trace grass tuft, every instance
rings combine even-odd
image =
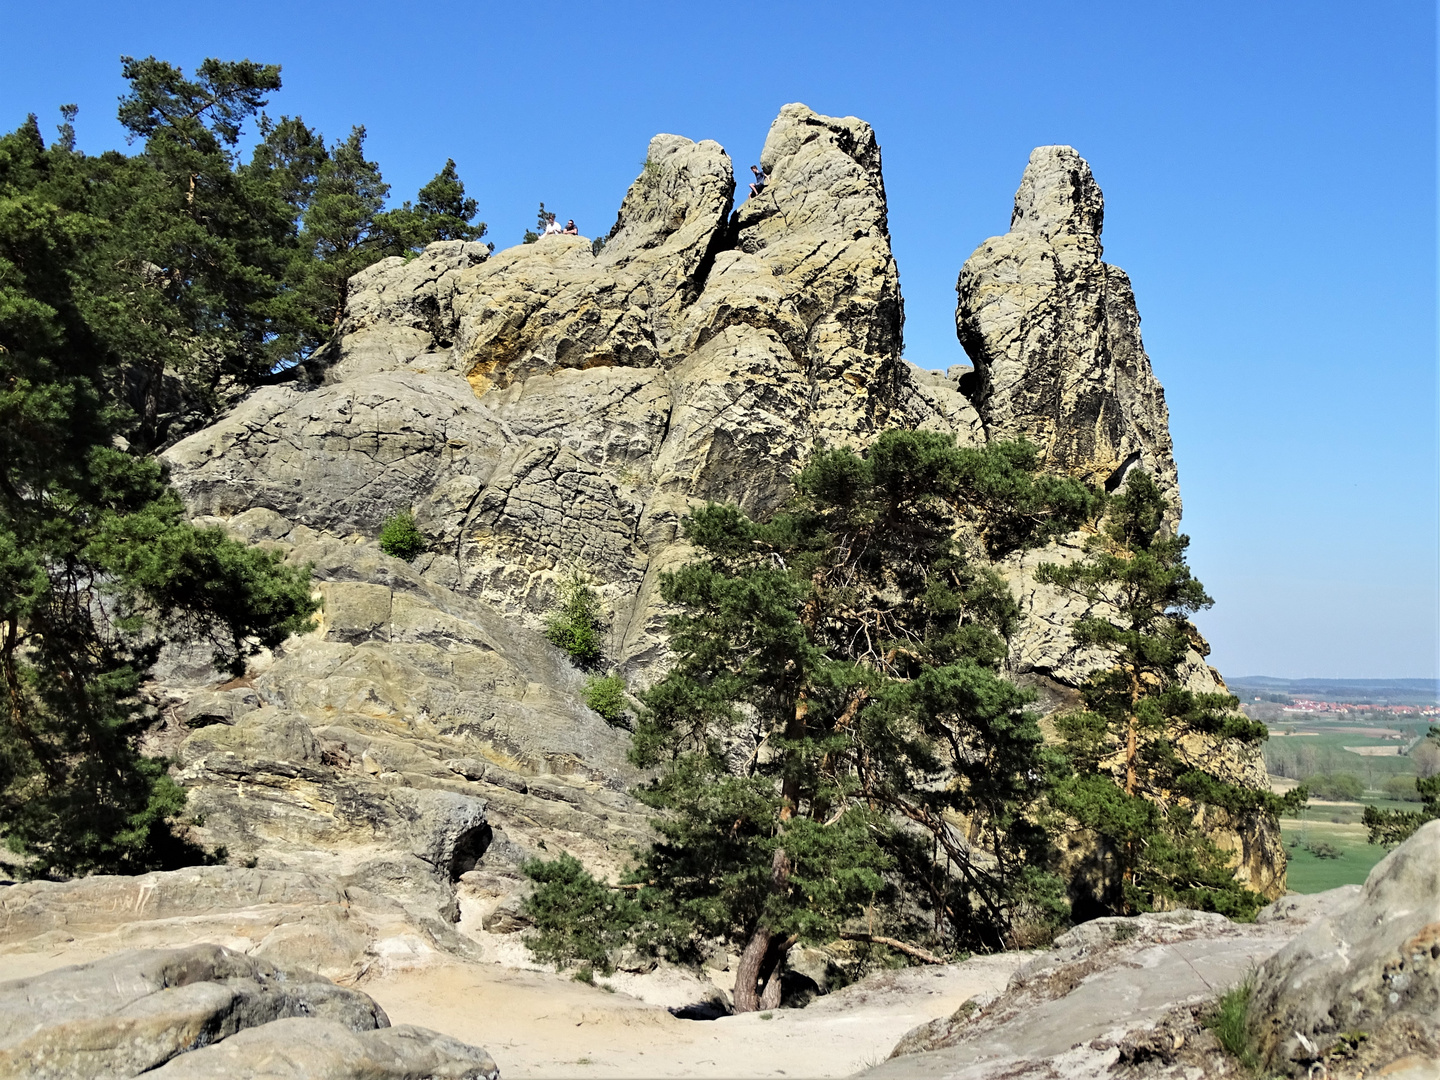
[[[1259,1072],[1260,1062],[1250,1043],[1246,1022],[1247,1011],[1254,991],[1254,979],[1252,975],[1239,985],[1231,989],[1219,999],[1215,1010],[1204,1022],[1205,1026],[1214,1033],[1223,1048],[1247,1070],[1253,1074]]]

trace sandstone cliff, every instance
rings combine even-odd
[[[325,620],[233,684],[172,656],[155,691],[168,711],[200,837],[254,867],[325,873],[401,902],[443,946],[445,918],[470,905],[487,925],[504,929],[522,855],[563,846],[605,872],[646,836],[645,813],[625,792],[638,778],[624,761],[625,736],[578,703],[581,678],[538,633],[562,577],[578,569],[595,581],[612,620],[606,654],[639,683],[665,660],[658,576],[687,558],[677,522],[696,501],[727,498],[756,513],[776,506],[816,441],[862,446],[885,426],[947,430],[963,444],[1023,435],[1042,445],[1050,466],[1114,487],[1135,464],[1153,470],[1179,507],[1164,399],[1140,342],[1138,314],[1125,275],[1100,261],[1101,194],[1082,158],[1065,146],[1037,149],[1023,177],[1010,233],[982,244],[961,271],[957,327],[976,368],[951,380],[902,360],[903,305],[889,240],[879,146],[869,125],[787,105],[773,124],[761,156],[770,184],[735,210],[732,162],[717,143],[658,135],[598,257],[587,240],[557,236],[489,255],[483,245],[441,242],[414,260],[387,259],[354,278],[340,335],[288,383],[259,389],[226,417],[167,452],[172,478],[194,513],[315,567]],[[1064,702],[1094,666],[1068,639],[1068,602],[1033,583],[1035,562],[1074,557],[1076,538],[1002,566],[1029,615],[1012,648],[1011,672]],[[1273,895],[1283,879],[1283,851],[1262,822],[1215,822],[1253,886]],[[389,514],[413,509],[428,546],[412,565],[381,555],[372,539]],[[1197,636],[1189,677],[1198,690],[1221,685]],[[1232,755],[1231,773],[1253,785],[1265,782],[1258,756]]]

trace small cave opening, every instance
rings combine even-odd
[[[1129,455],[1122,464],[1111,473],[1104,483],[1104,488],[1107,493],[1112,493],[1119,489],[1128,477],[1130,471],[1140,463],[1142,455],[1137,451]]]
[[[483,823],[464,831],[456,839],[450,861],[449,872],[449,879],[453,884],[465,873],[476,868],[493,840],[493,829],[487,824]]]

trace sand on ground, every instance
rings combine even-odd
[[[381,1004],[394,1024],[418,1024],[488,1049],[505,1079],[598,1078],[843,1077],[883,1061],[900,1038],[914,1026],[952,1013],[970,996],[999,993],[1028,954],[975,957],[963,963],[880,972],[802,1008],[701,1020],[681,1020],[662,1007],[553,974],[480,964],[455,964],[392,972],[362,981],[361,987]]]

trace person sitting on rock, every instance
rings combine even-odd
[[[550,215],[542,235],[546,236],[555,235],[562,235],[564,231],[554,215]]]
[[[564,235],[576,236],[580,235],[577,227],[573,219],[569,219],[563,231]]]
[[[754,182],[750,184],[750,193],[751,197],[759,195],[764,188],[768,178],[765,172],[762,168],[752,165],[750,168],[755,177]]]

